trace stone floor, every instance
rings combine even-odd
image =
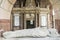
[[[56,38],[58,37],[54,38],[51,37],[50,39],[49,37],[43,38],[13,38],[5,39],[1,37],[0,36],[0,40],[60,40],[60,37]]]

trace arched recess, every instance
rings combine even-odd
[[[25,7],[25,4],[26,0],[16,0],[13,4],[13,6],[11,10],[11,24],[11,28],[9,29],[13,30],[14,27],[12,27],[14,24],[12,22],[14,19],[12,17],[14,14],[12,13],[13,7],[17,8],[16,7],[15,5],[20,5],[20,6],[18,6],[18,9],[20,7],[20,9],[23,5],[23,7]],[[15,3],[17,2],[20,3],[20,4]],[[22,6],[21,3],[23,2],[23,4]],[[20,22],[19,20],[21,19],[17,20]],[[24,3],[24,1],[25,1],[25,2]],[[17,15],[18,15],[18,14],[17,13]],[[20,15],[20,14],[19,13],[19,15]],[[23,15],[23,14],[22,13],[22,15]],[[21,17],[22,17],[22,16],[21,15]],[[20,18],[20,17],[19,16],[19,18]],[[19,27],[19,29],[20,29],[20,28]]]
[[[14,6],[14,4],[15,4],[17,0],[8,0],[8,2],[11,2],[9,3],[13,5],[11,8],[10,20],[10,30],[12,30],[12,19],[13,21],[12,16],[12,10]]]
[[[53,24],[53,21],[52,20],[54,19],[52,18],[52,9],[53,8],[51,2],[49,4],[51,5],[49,6],[51,11],[50,11],[50,22],[52,23],[50,25],[53,26],[52,24]],[[12,4],[14,6],[15,3],[16,3],[16,1],[14,1],[14,3]],[[12,6],[11,13],[12,13],[12,9],[14,8]],[[12,23],[11,23],[11,28],[12,28]],[[11,18],[12,18],[12,15],[11,15]],[[11,22],[12,22],[12,21]]]

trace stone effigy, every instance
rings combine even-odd
[[[41,28],[37,27],[39,28],[27,29],[20,30],[12,31],[11,31],[3,33],[3,37],[8,38],[14,38],[27,37],[45,37],[49,36],[54,37],[59,36],[57,30],[53,28],[47,29]]]

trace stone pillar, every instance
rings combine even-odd
[[[35,14],[36,16],[36,20],[35,18],[36,22],[36,28],[37,26],[37,13]]]
[[[50,18],[50,14],[48,14],[48,28],[51,28],[51,23]]]
[[[24,14],[24,29],[26,29],[26,14]]]
[[[23,7],[23,2],[21,2],[21,7]]]

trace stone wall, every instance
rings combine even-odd
[[[60,5],[59,4],[52,6],[54,7],[55,17],[55,25],[56,29],[60,32]]]
[[[56,21],[56,24],[55,24],[58,31],[60,34],[60,20],[58,19],[54,20]]]
[[[10,23],[11,18],[10,17],[11,15],[11,11],[14,4],[16,0],[3,0],[0,5],[0,27],[4,29],[5,31],[9,31],[11,26]],[[60,30],[60,5],[56,4],[54,4],[56,5],[52,4],[55,11],[55,16],[56,24],[55,22],[56,27],[58,30],[59,32]],[[52,2],[53,3],[55,0]],[[58,3],[58,2],[57,1],[57,3]]]
[[[11,17],[11,12],[13,5],[16,0],[1,0],[0,9],[0,28],[4,29],[4,31],[9,31],[11,26],[10,24],[12,23],[10,23]],[[13,3],[13,1],[14,1],[14,2]]]
[[[10,20],[6,19],[0,19],[0,28],[1,28],[5,31],[9,31],[10,29]]]

